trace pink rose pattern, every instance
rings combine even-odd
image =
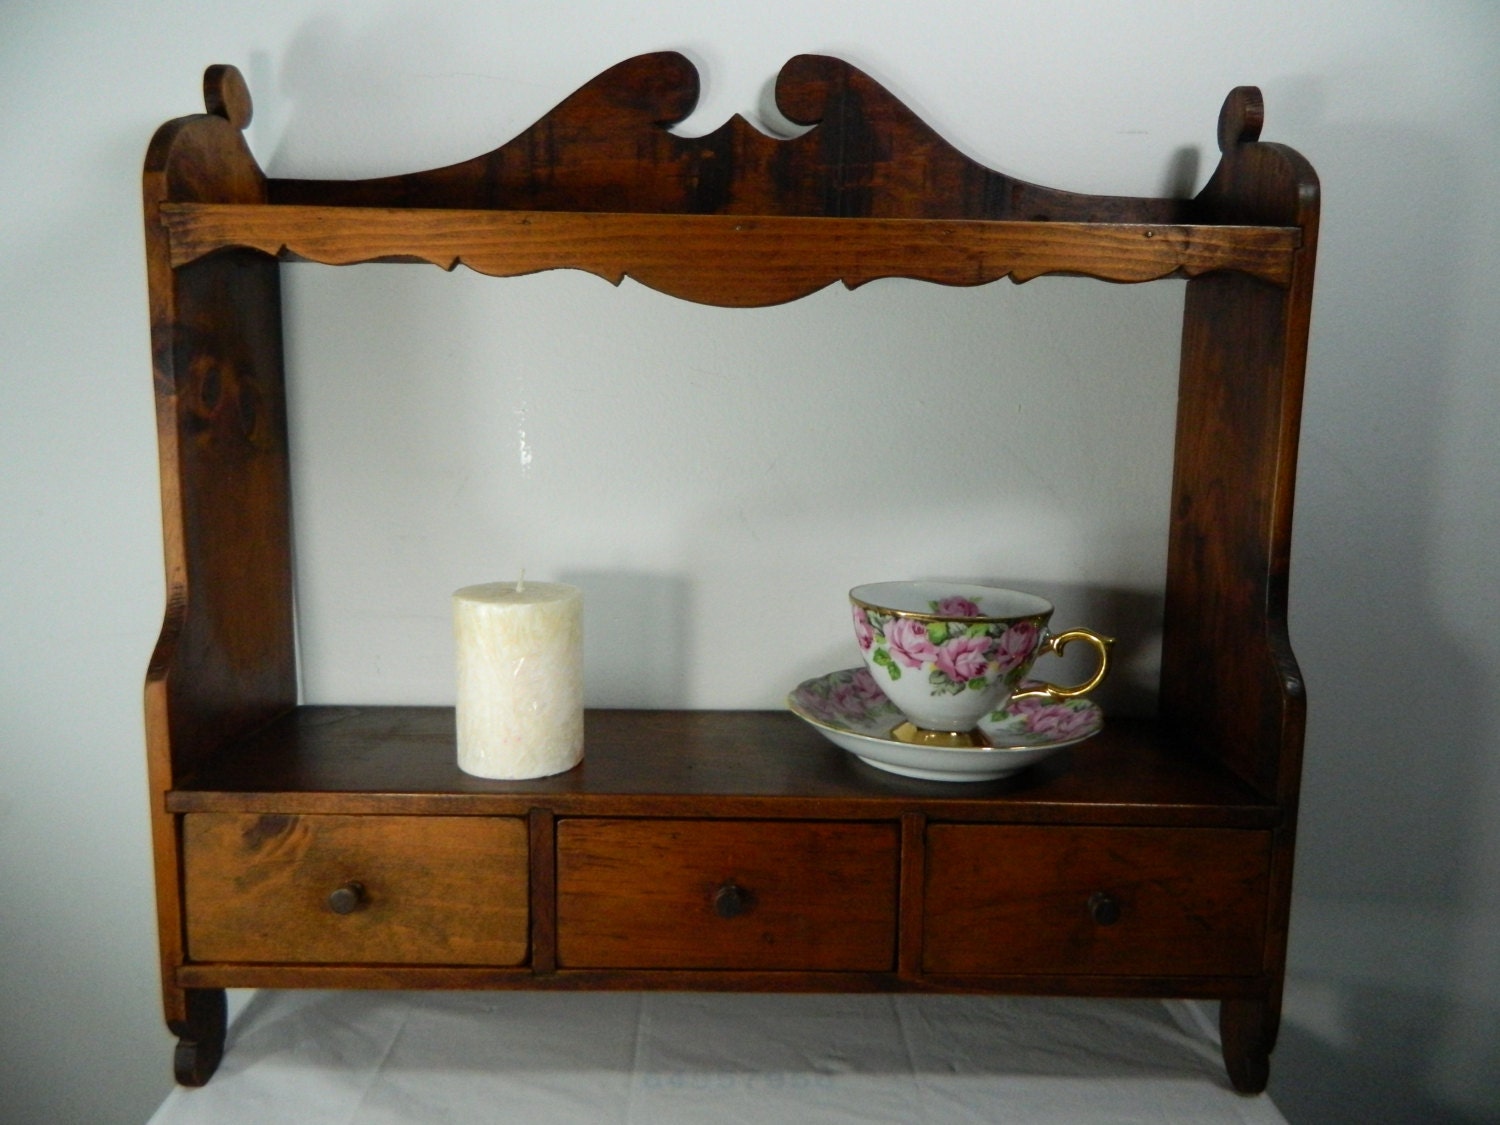
[[[1059,740],[1082,735],[1100,723],[1099,711],[1084,700],[1071,700],[1052,702],[1038,698],[1025,698],[1012,701],[1005,712],[991,717],[996,719],[1002,714],[1009,718],[1020,718],[1026,731],[1053,737]]]
[[[823,722],[853,730],[885,731],[899,713],[879,687],[866,667],[838,672],[803,685],[795,693],[796,703],[807,713]],[[1058,742],[1086,736],[1095,732],[1103,720],[1097,706],[1082,698],[1053,702],[1038,698],[1012,700],[1005,710],[992,713],[987,720],[998,725],[998,731],[1023,731]]]
[[[898,618],[889,622],[884,631],[891,655],[906,668],[919,669],[926,663],[936,658],[938,651],[929,636],[929,630],[925,623],[906,618]]]
[[[996,662],[1001,672],[1009,672],[1023,664],[1030,658],[1040,638],[1040,631],[1033,621],[1021,621],[1010,627],[999,639],[996,649]]]
[[[971,600],[958,596],[953,596],[932,604],[934,612],[938,615],[948,617],[980,617],[981,613],[979,606]]]
[[[810,714],[824,722],[855,726],[872,722],[884,716],[894,717],[898,711],[881,690],[866,667],[836,673],[819,681],[812,681],[801,686],[796,693],[796,702]]]
[[[873,654],[872,659],[893,681],[901,678],[904,670],[926,672],[934,695],[952,695],[970,689],[978,690],[997,675],[1015,683],[1042,639],[1041,629],[1034,620],[1022,620],[1008,627],[993,622],[977,622],[966,627],[955,621],[926,622],[896,615],[872,612],[857,606],[853,609],[856,638],[862,650]],[[980,608],[969,599],[954,596],[930,604],[933,615],[952,617],[980,617]]]
[[[954,682],[966,683],[970,680],[984,676],[988,667],[992,641],[991,637],[961,635],[950,640],[936,651],[935,662],[937,670]]]

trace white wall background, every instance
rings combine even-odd
[[[1293,632],[1311,698],[1288,1015],[1273,1066],[1272,1095],[1293,1121],[1481,1121],[1500,1111],[1500,597],[1500,507],[1496,183],[1500,181],[1500,13],[1491,4],[958,2],[902,3],[583,3],[89,2],[0,7],[0,920],[0,1091],[15,1122],[141,1122],[168,1088],[170,1044],[158,1008],[139,695],[162,610],[158,496],[139,214],[139,164],[156,125],[197,108],[199,74],[212,61],[240,65],[258,103],[251,144],[272,175],[361,176],[431,167],[493,148],[612,62],[642,51],[676,47],[701,64],[705,96],[681,132],[705,133],[735,111],[775,126],[765,92],[781,62],[802,50],[839,54],[872,74],[974,158],[1031,181],[1083,191],[1158,195],[1212,171],[1216,109],[1231,85],[1259,83],[1269,106],[1265,137],[1299,147],[1321,172],[1325,202],[1293,565]],[[854,662],[840,600],[855,581],[932,572],[1014,581],[1052,593],[1062,620],[1118,630],[1130,647],[1110,707],[1149,707],[1166,496],[1180,286],[1119,287],[1060,278],[956,292],[891,281],[755,313],[703,309],[577,274],[504,282],[418,267],[286,270],[304,677],[308,700],[445,702],[452,696],[446,596],[457,586],[514,574],[577,581],[589,594],[589,690],[594,703],[773,707],[798,679]]]

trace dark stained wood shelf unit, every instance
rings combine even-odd
[[[584,85],[525,132],[491,152],[445,168],[357,182],[266,177],[243,140],[251,98],[233,67],[208,68],[204,112],[163,124],[148,147],[143,184],[167,588],[164,624],[146,679],[146,722],[164,1004],[179,1082],[206,1083],[225,1046],[225,987],[961,991],[1217,999],[1227,1073],[1239,1091],[1263,1090],[1280,1017],[1306,701],[1285,626],[1291,517],[1318,222],[1318,178],[1296,151],[1259,140],[1264,115],[1258,90],[1232,90],[1219,116],[1219,166],[1191,200],[1084,195],[1030,184],[970,161],[861,71],[832,57],[796,56],[776,78],[777,108],[806,133],[778,141],[737,117],[706,137],[671,133],[697,102],[698,74],[680,54],[631,58]],[[590,711],[584,764],[560,777],[513,783],[483,781],[458,771],[451,708],[298,705],[280,268],[283,263],[422,262],[505,277],[567,267],[715,306],[759,306],[892,276],[963,287],[1058,273],[1132,284],[1172,277],[1186,285],[1157,719],[1108,719],[1103,734],[1004,781],[958,785],[902,779],[864,766],[788,713]]]

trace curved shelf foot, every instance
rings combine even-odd
[[[1234,1088],[1239,1093],[1253,1095],[1263,1093],[1268,1083],[1270,1055],[1275,1042],[1278,1019],[1267,1002],[1260,999],[1226,999],[1221,1002],[1220,1015],[1221,1048],[1227,1073]]]
[[[173,1054],[175,1080],[182,1086],[197,1087],[205,1085],[214,1074],[222,1058],[227,1028],[227,1011],[224,989],[193,989],[186,992],[187,1019],[168,1021],[169,1029],[179,1038]]]

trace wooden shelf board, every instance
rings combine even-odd
[[[1264,985],[1259,977],[1086,975],[903,976],[897,973],[722,970],[567,970],[542,974],[529,969],[464,966],[350,965],[189,962],[175,969],[175,981],[183,987],[464,990],[542,989],[561,991],[600,990],[676,990],[701,991],[999,993],[1014,995],[1055,996],[1073,995],[1220,999],[1229,996],[1253,996]]]
[[[982,284],[1007,276],[1019,282],[1045,274],[1072,274],[1130,283],[1223,270],[1243,271],[1280,286],[1288,285],[1301,231],[1290,227],[1159,224],[514,211],[259,204],[164,203],[159,212],[170,242],[172,266],[179,267],[231,246],[334,266],[375,261],[422,261],[450,269],[461,263],[483,274],[513,276],[560,268],[581,268],[616,284],[627,276],[658,290],[701,303],[748,306],[783,303],[839,281],[851,288],[877,278],[903,277],[961,286]]]
[[[787,712],[599,710],[587,713],[585,761],[563,775],[527,781],[493,781],[469,776],[457,768],[454,714],[450,707],[303,706],[291,711],[182,781],[165,796],[169,812],[228,811],[292,814],[334,813],[520,815],[541,806],[561,815],[742,817],[890,817],[914,810],[936,819],[992,819],[1003,802],[1005,818],[1016,822],[1187,825],[1264,828],[1277,824],[1278,809],[1213,762],[1174,751],[1158,723],[1150,720],[1113,720],[1099,736],[1007,779],[973,783],[932,782],[896,777],[863,764]]]

